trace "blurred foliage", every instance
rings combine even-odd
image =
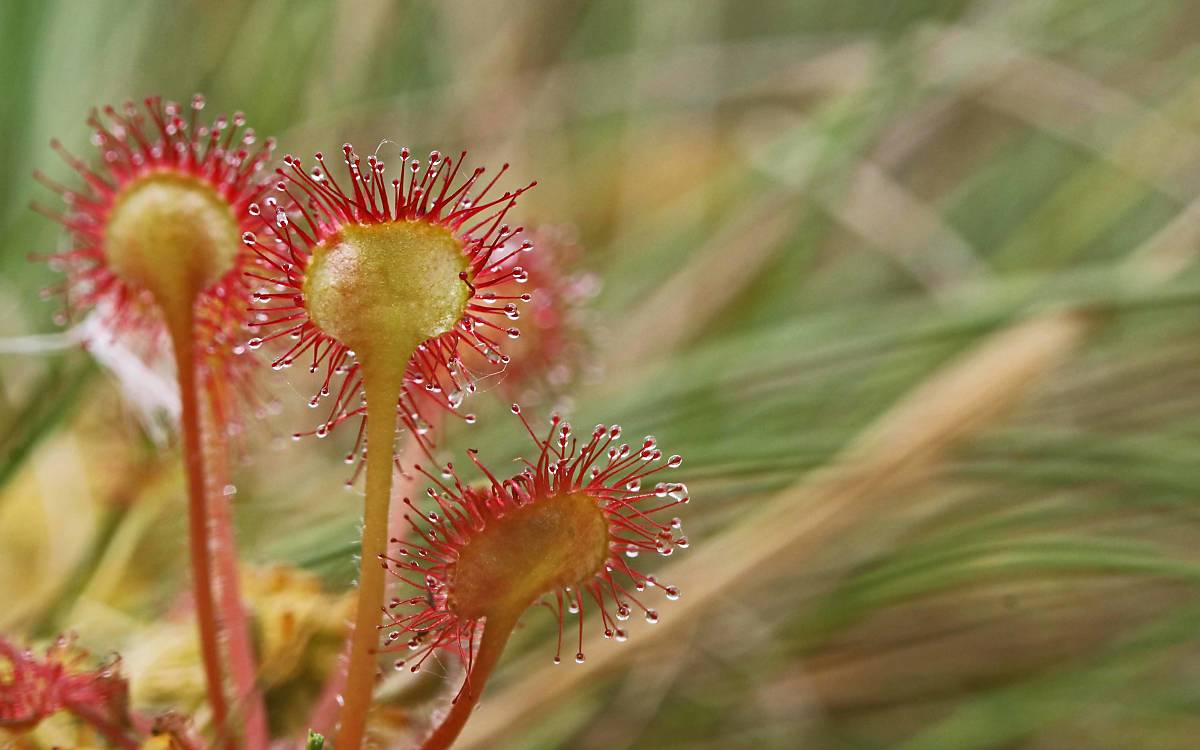
[[[34,169],[71,179],[46,144],[53,135],[84,154],[88,108],[157,92],[179,100],[203,90],[210,111],[244,110],[251,125],[300,155],[354,141],[362,152],[469,148],[482,163],[512,162],[516,177],[541,182],[519,209],[527,223],[574,224],[604,290],[594,304],[599,342],[587,375],[559,404],[581,425],[614,420],[687,458],[689,553],[736,571],[749,550],[729,541],[772,500],[845,460],[844,450],[905,398],[924,397],[938,373],[1026,319],[1070,309],[1088,314],[1083,339],[1025,385],[1014,405],[958,438],[916,482],[875,476],[887,498],[830,535],[811,534],[771,563],[755,565],[680,619],[663,606],[665,637],[637,652],[638,627],[611,666],[538,705],[537,721],[500,721],[506,748],[646,748],[1192,748],[1200,731],[1200,463],[1200,276],[1192,265],[1200,240],[1200,8],[1186,0],[1134,3],[1123,0],[690,0],[502,3],[347,1],[196,2],[19,0],[0,4],[0,166],[8,185],[0,200],[0,602],[0,629],[35,635],[70,626],[93,651],[123,650],[163,629],[186,574],[178,463],[120,402],[114,379],[71,347],[35,346],[55,330],[38,292],[54,275],[26,257],[58,246],[59,228],[27,208],[55,198],[28,177]],[[359,502],[344,490],[346,437],[294,443],[284,437],[313,420],[302,405],[312,383],[263,369],[285,409],[249,435],[237,474],[239,542],[248,561],[307,567],[334,593],[351,584]],[[527,447],[499,392],[475,397],[481,424],[453,429],[441,444],[447,458],[475,446],[494,466]],[[551,653],[549,618],[532,611],[484,705],[503,703]],[[794,523],[842,510],[795,502]]]

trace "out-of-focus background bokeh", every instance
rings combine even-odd
[[[156,93],[182,101],[203,91],[209,113],[244,110],[251,126],[300,156],[354,142],[362,153],[469,149],[480,163],[512,162],[516,181],[540,181],[517,211],[524,222],[573,226],[584,251],[577,264],[603,284],[587,304],[593,342],[577,382],[554,401],[581,426],[612,419],[686,457],[688,551],[650,564],[684,590],[655,627],[635,623],[628,643],[589,642],[587,664],[553,667],[551,616],[531,610],[462,743],[473,748],[791,748],[945,750],[996,748],[1195,748],[1200,731],[1200,91],[1200,6],[1187,0],[683,0],[572,2],[206,2],[11,0],[0,5],[0,633],[37,639],[71,628],[92,652],[122,651],[138,705],[194,705],[202,695],[186,615],[182,477],[167,421],[152,413],[153,378],[99,366],[50,321],[55,307],[38,296],[55,275],[26,256],[60,246],[60,229],[28,206],[57,200],[29,175],[73,178],[47,145],[52,136],[90,159],[88,109]],[[298,730],[337,640],[339,596],[351,585],[359,496],[344,489],[349,434],[293,444],[290,432],[311,427],[308,380],[263,369],[263,381],[284,407],[250,431],[235,477],[237,521],[276,728]],[[500,388],[474,397],[481,424],[453,429],[440,446],[448,458],[474,446],[496,465],[527,447]],[[418,689],[396,684],[375,723],[402,723]],[[42,743],[74,743],[63,723],[43,728]]]

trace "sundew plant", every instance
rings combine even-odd
[[[1192,3],[1048,0],[534,2],[521,4],[392,0],[222,3],[49,0],[0,6],[0,169],[0,603],[0,748],[172,750],[443,748],[1175,749],[1195,745],[1199,699],[1200,430],[1200,17]]]

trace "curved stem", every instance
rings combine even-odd
[[[196,365],[192,337],[192,318],[190,313],[172,320],[169,327],[175,358],[181,402],[181,428],[184,440],[184,460],[188,489],[188,521],[192,580],[201,652],[214,728],[219,738],[227,731],[228,709],[223,689],[216,611],[212,586],[208,502],[201,435],[199,394],[196,379]],[[227,746],[234,747],[231,739]]]
[[[445,750],[450,747],[463,729],[515,626],[519,615],[506,613],[487,617],[480,646],[467,677],[467,683],[448,715],[421,747],[421,750]]]
[[[311,711],[306,725],[311,731],[326,735],[331,734],[337,718],[338,699],[344,690],[352,631],[348,631],[344,645],[326,679],[319,696]],[[405,535],[407,527],[404,522],[403,504],[391,503],[388,538],[401,537]],[[423,450],[417,440],[407,440],[404,445],[403,452],[398,460],[402,466],[411,467],[423,454]],[[394,481],[391,493],[393,498],[409,493],[417,477],[402,475]],[[438,430],[437,422],[433,422],[433,430]],[[431,419],[438,419],[436,414]]]
[[[229,479],[225,423],[220,409],[214,407],[207,410],[209,418],[204,431],[211,507],[212,549],[219,601],[223,616],[224,631],[236,700],[234,713],[240,715],[244,725],[244,741],[248,750],[266,750],[270,743],[263,695],[256,682],[257,666],[251,639],[249,621],[242,599],[230,498],[223,491]]]
[[[364,362],[364,383],[368,410],[367,431],[366,484],[357,607],[353,627],[340,727],[334,745],[339,750],[356,750],[361,746],[377,671],[376,655],[386,582],[384,568],[379,558],[386,553],[395,428],[394,405],[398,399],[403,369],[399,378],[387,376],[388,372],[376,373]]]

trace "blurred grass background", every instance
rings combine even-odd
[[[597,369],[562,403],[580,426],[614,420],[686,457],[688,551],[660,567],[685,590],[656,627],[635,627],[627,644],[597,643],[586,666],[550,668],[549,617],[531,611],[463,746],[523,748],[1193,748],[1200,733],[1200,470],[1200,275],[1200,7],[1185,0],[756,0],[544,2],[94,2],[14,0],[0,5],[0,226],[0,631],[31,635],[71,626],[99,653],[153,637],[185,578],[180,467],[122,401],[112,377],[53,336],[52,307],[37,296],[54,275],[25,257],[60,243],[59,229],[27,206],[54,199],[28,176],[36,168],[70,179],[46,144],[53,135],[86,154],[88,108],[154,93],[181,100],[204,91],[210,112],[244,110],[253,128],[301,156],[353,140],[362,152],[468,148],[481,163],[513,162],[516,181],[540,180],[519,211],[526,223],[574,224],[587,251],[581,263],[604,280],[594,305]],[[351,583],[358,499],[342,489],[347,435],[296,444],[282,437],[309,424],[306,381],[264,371],[286,408],[253,433],[236,478],[240,545],[250,563],[299,565],[336,593]],[[526,448],[500,394],[475,397],[481,424],[447,433],[446,456],[477,446],[495,465]]]

